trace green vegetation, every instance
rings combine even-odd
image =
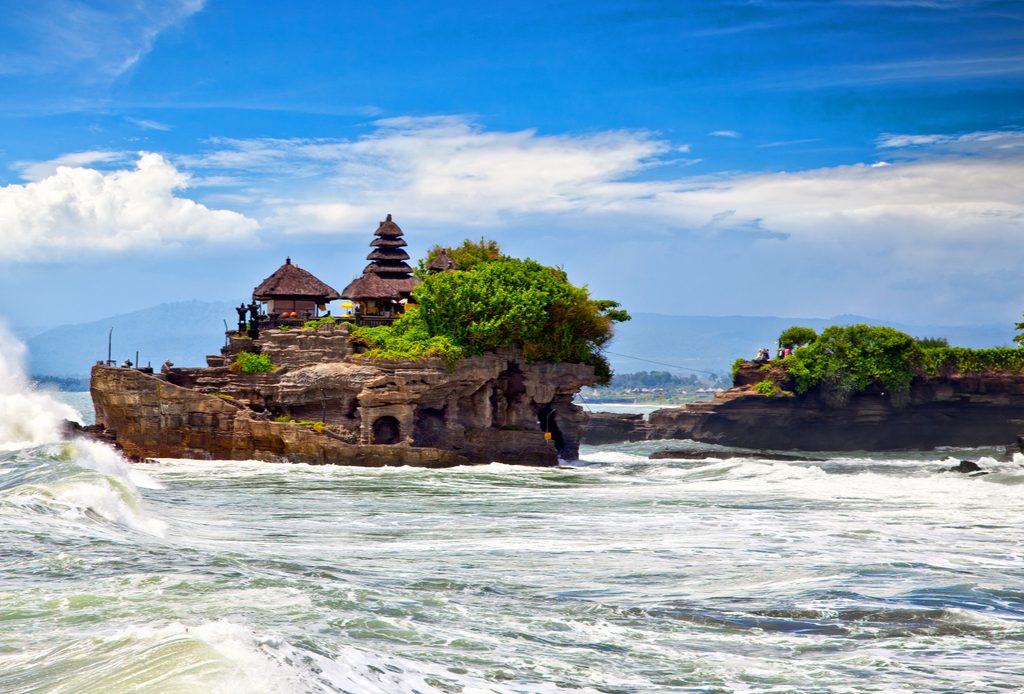
[[[275,367],[272,363],[269,355],[257,354],[246,351],[242,351],[237,354],[235,361],[230,366],[232,371],[250,374],[255,373],[264,373],[273,371]]]
[[[754,387],[754,391],[759,394],[768,397],[792,396],[792,393],[783,389],[771,378],[767,378],[757,383]]]
[[[235,400],[235,397],[229,394],[222,392],[216,391],[209,394],[225,400]]]
[[[1019,344],[1024,349],[1024,322],[1017,322],[1014,326],[1016,331],[1019,333],[1013,338],[1013,341]]]
[[[332,326],[337,323],[337,319],[333,316],[326,316],[321,318],[304,322],[302,328],[306,330],[316,330],[323,326]]]
[[[920,368],[922,375],[933,376],[956,374],[972,374],[998,372],[1024,372],[1024,349],[1007,347],[984,349],[973,349],[954,347],[943,347],[924,350]]]
[[[734,379],[740,370],[748,361],[742,357],[735,359],[731,367],[731,373]]]
[[[451,365],[459,358],[479,354],[513,344],[520,344],[526,359],[585,363],[593,365],[604,383],[610,378],[610,369],[600,350],[612,338],[612,323],[630,319],[617,302],[590,299],[588,289],[572,286],[563,270],[542,265],[532,260],[523,260],[501,256],[496,243],[482,240],[479,244],[468,242],[448,252],[471,251],[479,256],[469,269],[425,275],[413,295],[420,310],[410,310],[390,327],[359,327],[352,332],[352,339],[371,348],[365,355],[372,358],[416,359],[426,356],[441,356]]]
[[[754,387],[757,392],[767,391],[766,380],[777,386],[788,380],[799,394],[817,387],[827,403],[837,406],[845,405],[852,395],[873,388],[887,394],[896,403],[906,402],[914,378],[945,375],[1024,371],[1024,349],[1014,348],[975,349],[950,347],[944,338],[916,339],[902,332],[889,327],[854,325],[829,327],[811,343],[783,359],[772,362],[772,376]],[[784,335],[796,329],[790,328]]]
[[[350,333],[350,339],[353,343],[370,347],[362,356],[373,359],[392,360],[415,360],[433,357],[443,359],[449,367],[453,369],[455,362],[467,355],[465,350],[446,335],[431,334],[426,323],[421,316],[421,310],[416,308],[409,309],[390,326],[363,326],[352,329]]]
[[[816,331],[811,328],[799,326],[792,326],[781,333],[778,339],[779,344],[781,348],[794,348],[807,345],[813,343],[818,337]]]

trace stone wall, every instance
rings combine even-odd
[[[302,462],[312,464],[342,464],[368,466],[405,465],[427,467],[438,467],[468,464],[468,459],[449,451],[405,446],[355,446],[295,424],[275,422],[255,415],[243,404],[176,385],[133,369],[112,368],[98,365],[92,371],[92,390],[97,423],[110,433],[128,456],[143,458],[157,457]]]

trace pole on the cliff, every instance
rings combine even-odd
[[[111,327],[108,336],[108,357],[106,362],[107,366],[111,366],[112,358],[112,335],[113,327]]]

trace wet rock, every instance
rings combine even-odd
[[[977,463],[967,460],[961,460],[958,465],[950,467],[948,471],[966,474],[970,474],[974,473],[987,474]]]

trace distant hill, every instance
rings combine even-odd
[[[661,370],[682,374],[704,371],[727,374],[735,357],[753,357],[760,346],[772,348],[779,333],[791,325],[803,325],[820,330],[829,325],[859,323],[890,325],[918,337],[944,337],[956,346],[981,347],[1012,345],[1013,325],[936,326],[932,325],[908,326],[857,316],[839,316],[829,319],[733,316],[719,317],[634,313],[632,321],[616,326],[616,337],[609,347],[609,358],[616,373]],[[150,362],[157,368],[166,358],[180,366],[204,366],[206,354],[216,353],[223,343],[224,319],[231,327],[236,316],[232,302],[210,302],[190,301],[162,305],[93,322],[57,327],[43,332],[26,341],[30,352],[30,373],[37,376],[86,377],[93,363],[106,358],[108,330],[113,327],[113,358],[119,363],[139,351],[142,363]]]
[[[106,359],[108,332],[112,326],[113,358],[119,363],[128,358],[134,361],[136,350],[142,363],[151,362],[156,369],[168,358],[178,366],[205,366],[205,354],[216,354],[224,341],[224,319],[232,327],[236,317],[232,302],[209,302],[191,301],[165,304],[92,322],[56,327],[36,335],[26,342],[29,352],[29,373],[36,376],[73,377],[87,376],[95,361]]]
[[[608,348],[608,357],[615,372],[624,373],[651,370],[663,370],[683,374],[696,370],[726,374],[737,357],[753,358],[760,347],[769,347],[774,354],[776,338],[785,328],[795,325],[811,327],[818,331],[830,325],[846,325],[860,323],[891,326],[916,337],[946,337],[951,345],[977,348],[1001,346],[1012,346],[1013,325],[978,325],[960,326],[906,325],[853,315],[837,316],[831,319],[733,316],[680,316],[633,312],[633,320],[616,326],[616,337]]]

